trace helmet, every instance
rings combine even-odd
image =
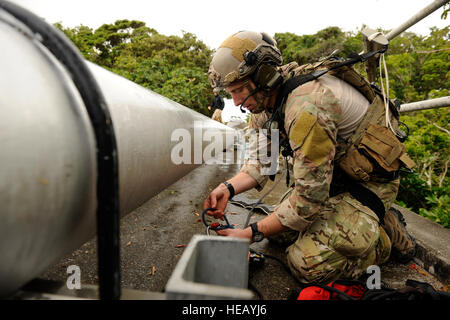
[[[282,65],[282,58],[281,53],[276,46],[276,41],[265,33],[261,33],[248,31],[240,31],[227,38],[218,48],[211,62],[208,73],[210,83],[213,88],[225,88],[233,82],[254,74],[261,76],[257,79],[253,79],[256,85],[266,86],[271,84],[272,76],[275,76],[275,67]],[[260,66],[266,66],[264,72],[259,72]],[[273,72],[268,72],[267,66],[274,66],[269,69]]]

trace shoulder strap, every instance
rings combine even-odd
[[[335,64],[328,68],[320,70],[315,70],[309,73],[300,75],[289,79],[282,85],[274,107],[277,109],[281,106],[285,99],[293,90],[299,86],[311,81],[317,79],[330,71],[335,70],[339,68],[352,65],[359,62],[364,62],[376,54],[380,53],[384,53],[387,49],[387,47],[383,47],[383,48],[360,55],[355,53],[350,55],[350,58],[342,62]]]

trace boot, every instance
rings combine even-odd
[[[390,208],[386,213],[384,219],[383,227],[390,239],[392,244],[391,257],[396,261],[405,264],[409,262],[415,255],[416,251],[415,246],[416,246],[415,239],[410,235],[408,233],[406,229],[406,223],[403,216],[400,211],[393,208]]]

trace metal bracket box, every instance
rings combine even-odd
[[[192,300],[227,299],[252,299],[253,295],[251,291],[247,289],[248,283],[248,256],[249,244],[249,240],[216,236],[194,235],[183,253],[174,270],[166,286],[167,299],[188,299]]]

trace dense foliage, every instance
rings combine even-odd
[[[212,95],[207,76],[207,72],[213,51],[191,33],[183,33],[182,37],[174,36],[168,36],[160,34],[154,29],[147,27],[144,22],[124,20],[119,20],[112,24],[105,24],[95,30],[85,26],[81,26],[74,28],[65,28],[60,24],[56,24],[80,50],[85,58],[142,86],[150,89],[201,113],[208,114],[207,107],[212,99]]]
[[[163,35],[139,21],[120,20],[112,24],[106,24],[95,30],[85,26],[73,28],[65,28],[60,24],[56,24],[77,46],[85,58],[135,82],[199,112],[209,114],[207,109],[212,97],[207,78],[207,71],[213,52],[193,34],[183,33],[183,37]],[[448,107],[405,114],[400,118],[409,128],[409,137],[406,143],[407,151],[417,164],[413,172],[403,175],[398,201],[402,205],[450,228],[448,166],[450,159],[450,133],[448,129],[450,115]],[[450,81],[450,64],[449,27],[441,29],[433,28],[428,36],[420,36],[413,33],[406,32],[391,41],[386,57],[389,80],[389,95],[391,99],[397,98],[406,103],[435,98],[449,95]],[[353,51],[357,53],[363,51],[362,32],[343,32],[339,27],[329,27],[311,35],[298,35],[291,33],[278,33],[274,36],[283,55],[285,62],[296,61],[300,64],[316,61],[338,49],[340,57],[348,57]],[[364,64],[360,64],[355,67],[365,75]]]

